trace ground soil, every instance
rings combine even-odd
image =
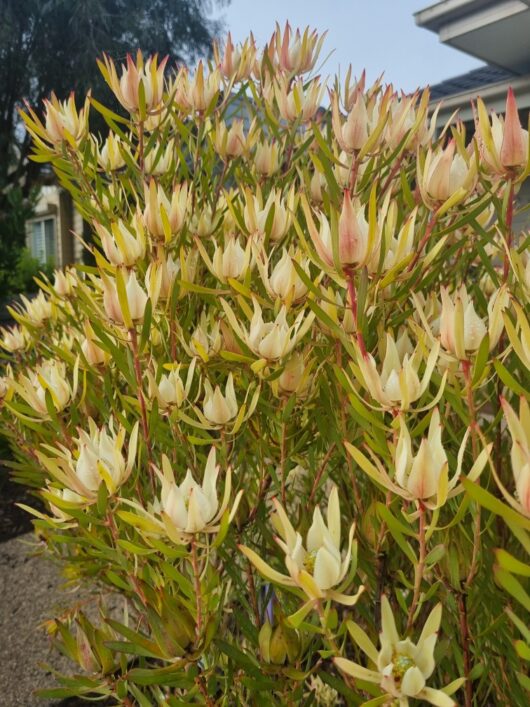
[[[60,568],[46,553],[33,532],[30,516],[14,504],[21,503],[34,506],[38,502],[25,488],[12,482],[6,469],[0,466],[0,707],[80,707],[95,703],[72,698],[59,702],[37,698],[34,693],[35,689],[57,687],[53,675],[43,664],[50,664],[58,671],[71,674],[75,667],[53,648],[42,626],[43,621],[60,613],[63,607],[71,606],[82,595],[71,589],[67,592],[60,588],[64,581],[60,574]]]

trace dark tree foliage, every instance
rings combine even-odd
[[[80,97],[91,87],[99,95],[105,95],[106,88],[96,64],[96,57],[107,51],[116,61],[140,49],[144,52],[170,56],[169,66],[189,61],[210,53],[212,39],[220,32],[220,22],[208,18],[215,5],[226,5],[230,0],[0,0],[0,265],[10,268],[14,262],[5,263],[2,253],[16,254],[24,242],[24,229],[13,228],[12,210],[14,201],[22,207],[19,198],[9,194],[15,190],[26,198],[39,179],[39,165],[28,160],[29,140],[22,127],[17,111],[24,99],[39,110],[43,100],[53,91],[61,98],[65,98],[73,88]]]

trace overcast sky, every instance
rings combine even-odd
[[[420,86],[430,85],[480,66],[481,62],[461,52],[441,44],[436,34],[416,26],[412,12],[435,3],[428,0],[232,0],[230,5],[221,11],[227,31],[230,30],[235,41],[243,40],[252,30],[259,46],[263,46],[273,32],[276,20],[282,25],[288,20],[294,28],[309,26],[321,32],[329,30],[321,57],[334,50],[321,73],[332,75],[352,64],[354,75],[358,76],[365,67],[368,79],[373,81],[384,70],[386,82],[392,82],[395,88],[411,91]]]

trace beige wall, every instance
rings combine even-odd
[[[55,244],[54,263],[56,267],[63,267],[68,264],[81,261],[83,246],[73,233],[83,234],[83,221],[80,215],[73,206],[72,200],[68,192],[56,185],[46,185],[42,187],[36,206],[34,217],[26,222],[26,245],[31,251],[33,226],[34,222],[47,218],[54,218]]]

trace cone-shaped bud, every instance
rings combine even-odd
[[[74,95],[72,92],[66,101],[59,101],[53,92],[50,99],[44,99],[45,113],[45,130],[47,139],[52,143],[59,144],[65,141],[78,145],[87,134],[88,129],[89,98],[86,99],[84,107],[77,112]]]
[[[250,78],[256,59],[256,47],[253,34],[241,44],[237,46],[233,44],[230,31],[229,31],[222,54],[218,43],[214,43],[214,56],[215,62],[223,76],[231,82],[235,83],[248,80]]]
[[[265,177],[269,177],[278,171],[280,165],[279,162],[279,149],[277,143],[274,141],[263,140],[257,145],[254,157],[254,165],[257,173]]]
[[[519,176],[525,173],[530,167],[529,135],[527,130],[522,128],[519,117],[514,93],[511,86],[508,91],[504,118],[493,112],[491,114],[491,124],[486,107],[480,97],[477,102],[477,137],[481,156],[487,171],[497,176]]]
[[[99,142],[96,146],[97,152],[97,161],[99,166],[106,172],[112,172],[121,169],[125,164],[124,152],[128,152],[128,148],[119,136],[111,131],[100,148]]]
[[[473,302],[468,295],[465,285],[462,285],[452,297],[445,286],[441,288],[441,294],[442,306],[440,322],[440,331],[441,343],[445,350],[455,356],[460,360],[465,360],[468,354],[476,351],[487,332],[485,321],[477,315]]]
[[[203,413],[205,418],[210,422],[215,425],[223,426],[235,418],[238,412],[238,406],[235,394],[233,378],[232,374],[230,373],[227,380],[224,396],[217,384],[214,390],[208,380],[205,380],[205,395],[203,403]]]
[[[46,399],[47,393],[51,398],[52,404],[56,412],[61,412],[70,403],[73,393],[72,389],[66,378],[66,368],[64,362],[53,359],[43,361],[35,370],[20,376],[16,386],[16,390],[31,408],[38,414],[46,417],[48,413]]]
[[[143,224],[139,216],[135,214],[130,224],[126,224],[124,221],[120,220],[111,224],[110,230],[106,228],[97,222],[94,222],[94,227],[100,239],[107,260],[113,265],[130,267],[134,265],[145,256],[146,248],[146,242]]]
[[[293,35],[288,21],[282,31],[278,23],[275,31],[269,43],[269,54],[273,63],[277,65],[280,70],[291,75],[306,73],[312,70],[318,58],[325,37],[325,33],[319,37],[314,29],[311,33],[309,27],[305,28],[303,35],[298,28]]]
[[[121,78],[119,77],[114,63],[110,57],[104,54],[103,61],[98,61],[101,71],[114,94],[123,107],[131,113],[137,113],[141,108],[141,94],[143,94],[143,100],[145,104],[145,108],[148,112],[159,107],[163,97],[164,89],[164,71],[169,57],[164,58],[159,65],[157,56],[150,57],[145,63],[141,52],[137,52],[136,64],[131,55],[127,55],[127,64],[122,66]]]

